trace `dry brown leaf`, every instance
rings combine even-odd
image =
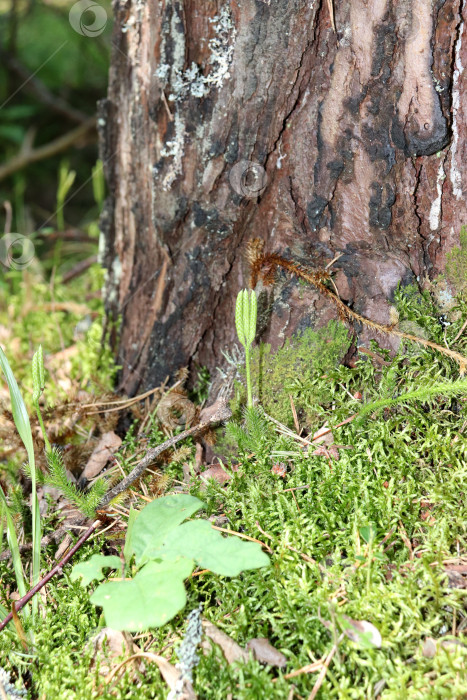
[[[208,422],[212,421],[215,416],[217,421],[221,421],[228,420],[231,416],[231,412],[228,406],[224,397],[219,397],[213,404],[203,409],[200,414],[199,418],[200,422]]]
[[[285,478],[287,473],[287,467],[284,463],[280,462],[276,462],[271,469],[271,473],[272,473],[282,478]]]
[[[311,454],[314,456],[323,456],[329,459],[333,459],[338,460],[340,455],[337,446],[333,445],[329,447],[323,445],[314,450]]]
[[[363,621],[355,620],[343,614],[342,617],[348,625],[343,630],[344,634],[350,639],[361,646],[362,642],[366,646],[370,645],[376,648],[381,648],[382,642],[382,638],[378,629],[371,623],[367,621]]]
[[[467,578],[462,575],[459,571],[446,569],[446,573],[447,577],[447,584],[449,588],[463,589],[467,589]]]
[[[231,479],[231,475],[226,472],[220,464],[213,464],[208,466],[208,468],[199,475],[199,478],[206,483],[209,479],[213,479],[221,485],[223,485]]]
[[[126,656],[139,652],[139,649],[133,642],[130,635],[105,626],[96,636],[91,639],[89,643],[93,648],[92,666],[99,660],[99,673],[106,676],[110,673],[114,664],[119,657]]]
[[[243,649],[230,637],[210,622],[204,619],[202,623],[205,635],[213,642],[220,647],[228,663],[231,664],[237,661],[242,661],[247,662],[249,659],[249,653]]]
[[[197,442],[196,444],[195,459],[195,465],[198,470],[201,466],[203,462],[203,447],[201,443]]]
[[[71,358],[78,354],[79,348],[76,343],[52,355],[45,355],[44,360],[45,368],[49,371],[54,382],[58,384],[63,391],[68,395],[72,393],[74,386],[74,382],[70,379],[72,371],[72,365]]]
[[[80,484],[84,481],[88,481],[94,478],[100,473],[114,453],[118,450],[122,442],[121,438],[112,431],[111,432],[107,432],[102,435],[97,445],[93,451],[80,478]]]
[[[422,655],[426,658],[433,658],[441,649],[454,651],[454,647],[459,647],[463,650],[467,650],[467,646],[458,640],[456,639],[444,639],[442,638],[437,640],[431,637],[427,637],[424,641],[422,647]]]
[[[431,637],[427,637],[424,641],[422,647],[422,655],[426,658],[432,658],[436,655],[437,651],[437,643],[435,639]]]
[[[286,657],[280,652],[272,646],[267,638],[252,638],[247,644],[247,649],[252,651],[254,657],[257,661],[281,668],[285,667],[287,663]]]
[[[330,431],[326,421],[323,426],[319,430],[314,433],[312,438],[312,442],[317,445],[323,444],[329,446],[334,443],[334,437],[332,431]]]
[[[185,462],[182,467],[183,471],[183,482],[186,484],[190,484],[192,480],[193,476],[197,476],[198,474],[198,470],[195,466],[194,468],[190,463]]]

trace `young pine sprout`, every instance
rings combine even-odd
[[[255,292],[244,289],[239,292],[236,300],[235,319],[236,328],[239,341],[244,346],[245,350],[246,375],[247,381],[247,405],[249,409],[253,407],[250,368],[250,347],[254,340],[256,332],[257,314],[257,300]]]

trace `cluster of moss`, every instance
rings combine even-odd
[[[333,633],[319,619],[331,622],[333,606],[353,619],[371,622],[380,631],[383,641],[381,649],[363,649],[345,637],[329,668],[318,698],[365,700],[378,691],[381,700],[459,698],[467,695],[466,648],[458,644],[441,649],[431,658],[422,653],[426,638],[450,640],[455,617],[457,629],[466,617],[464,590],[450,586],[443,563],[467,550],[467,503],[463,486],[467,481],[467,446],[460,436],[467,414],[465,402],[439,398],[392,407],[361,422],[353,421],[334,431],[335,442],[348,448],[339,450],[339,458],[330,460],[298,448],[287,457],[285,478],[274,474],[276,436],[267,434],[259,440],[253,455],[249,449],[236,455],[241,465],[224,489],[212,481],[204,492],[196,483],[190,491],[207,502],[207,515],[226,514],[229,528],[264,541],[272,550],[270,567],[229,579],[206,573],[188,582],[188,611],[203,602],[205,615],[242,646],[252,637],[265,637],[288,658],[285,671],[262,666],[257,662],[229,665],[218,648],[202,656],[195,672],[195,689],[199,697],[223,700],[232,692],[236,700],[283,699],[294,683],[297,697],[308,697],[317,675],[304,673],[288,681],[283,675],[327,655],[334,644]],[[144,674],[136,679],[128,672],[111,688],[106,689],[92,664],[86,645],[101,623],[84,590],[69,581],[66,575],[50,584],[46,618],[36,629],[35,658],[24,657],[15,635],[0,635],[0,656],[4,665],[7,654],[18,670],[30,670],[34,697],[90,698],[95,697],[165,697],[168,691],[155,666],[147,662]],[[338,367],[331,376],[316,378],[317,392],[326,392],[328,405],[316,407],[334,426],[354,413],[356,405],[350,395],[357,389],[363,390],[366,401],[427,385],[440,378],[455,379],[457,368],[446,358],[424,348],[414,356],[398,355],[390,365],[377,368],[364,358],[354,368]],[[151,649],[157,653],[168,644],[165,654],[172,663],[177,662],[175,638],[183,636],[186,611],[155,633]],[[13,582],[10,568],[1,564],[2,588]],[[103,546],[96,541],[79,552],[83,560]],[[168,476],[181,480],[181,465],[173,463],[167,467]],[[365,533],[370,527],[374,535],[370,548]],[[466,644],[464,632],[454,639]],[[138,642],[142,646],[150,641],[149,635]]]
[[[462,225],[460,233],[460,247],[455,247],[447,254],[446,267],[446,275],[458,294],[460,294],[464,292],[467,286],[467,227]]]
[[[425,396],[414,401],[394,403],[395,398],[441,381],[456,382],[459,368],[448,358],[422,346],[408,354],[406,342],[393,360],[378,347],[388,364],[377,366],[365,356],[352,369],[338,364],[350,344],[346,328],[335,322],[317,332],[309,330],[289,340],[283,349],[257,348],[253,358],[253,378],[266,413],[293,427],[289,395],[311,431],[328,421],[334,427],[358,411],[357,390],[365,403],[381,401],[372,413],[333,430],[339,458],[320,456],[289,441],[287,457],[279,456],[276,432],[259,428],[256,443],[236,451],[237,468],[225,488],[213,481],[206,486],[194,482],[189,490],[206,502],[207,516],[226,515],[230,529],[264,541],[272,550],[270,567],[229,579],[205,573],[188,581],[188,608],[168,625],[138,640],[141,647],[152,641],[151,650],[176,663],[177,641],[183,634],[187,612],[203,602],[204,615],[243,646],[253,637],[265,637],[288,658],[284,672],[254,662],[229,665],[217,646],[201,657],[193,678],[196,693],[211,700],[224,700],[231,693],[236,700],[281,699],[288,696],[293,683],[296,697],[308,697],[318,676],[307,672],[288,680],[283,676],[329,654],[339,630],[332,629],[334,608],[354,619],[372,623],[382,634],[382,649],[364,649],[344,637],[324,679],[318,698],[362,700],[377,696],[380,700],[458,698],[467,696],[465,590],[454,586],[446,574],[446,560],[456,560],[467,547],[467,502],[464,485],[467,481],[467,445],[462,435],[467,417],[467,407],[463,398]],[[113,686],[106,687],[92,662],[89,641],[103,623],[88,597],[87,591],[69,580],[67,571],[48,585],[46,616],[34,629],[34,649],[26,655],[12,627],[0,635],[0,666],[13,666],[25,681],[31,698],[158,698],[167,696],[167,688],[155,665],[147,662],[144,673],[135,677],[129,670]],[[450,327],[443,326],[429,295],[407,287],[397,291],[395,300],[402,323],[411,322],[432,338],[466,353],[467,339],[457,336],[467,315],[463,301]],[[429,638],[456,641],[430,656],[423,653],[423,644]],[[0,563],[1,590],[15,587],[11,566]],[[182,480],[182,465],[174,461],[163,470],[169,479]],[[103,549],[103,542],[96,540],[79,551],[78,560]],[[165,438],[155,425],[148,436],[151,446]],[[125,442],[127,452],[140,448],[131,431]],[[284,464],[283,477],[272,470],[280,459]],[[242,386],[238,387],[237,406],[242,402]],[[369,545],[367,532],[374,533]]]
[[[103,269],[94,264],[85,277],[80,277],[65,285],[58,280],[53,284],[47,283],[40,273],[9,271],[0,281],[0,340],[8,355],[13,372],[18,382],[25,388],[24,397],[28,403],[32,386],[30,365],[33,354],[40,344],[48,357],[76,344],[76,352],[69,355],[69,365],[67,377],[77,388],[96,389],[100,392],[112,389],[114,377],[117,369],[113,355],[106,341],[102,342],[104,309],[100,293],[103,282]],[[51,380],[47,386],[47,398],[52,402],[66,399],[69,395]]]
[[[290,399],[292,397],[301,424],[309,425],[313,418],[316,405],[327,401],[326,383],[321,381],[322,376],[333,372],[348,350],[350,345],[349,333],[344,325],[336,321],[331,321],[328,325],[316,331],[310,328],[287,339],[283,347],[273,352],[270,345],[262,343],[251,350],[251,373],[254,393],[258,398],[266,413],[282,423],[291,427],[294,425]],[[234,415],[238,415],[240,407],[245,403],[245,390],[243,382],[237,382],[232,407]],[[240,372],[244,374],[244,369],[240,367]]]

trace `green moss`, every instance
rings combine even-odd
[[[203,614],[242,646],[254,637],[265,637],[288,658],[283,672],[251,660],[245,664],[228,664],[217,646],[204,656],[194,671],[194,689],[200,699],[225,700],[230,694],[237,700],[283,700],[295,685],[294,697],[308,698],[318,674],[305,673],[288,680],[284,675],[328,654],[333,646],[332,632],[321,621],[331,622],[336,604],[342,614],[374,624],[383,636],[381,649],[361,649],[347,637],[342,640],[323,681],[317,700],[400,700],[435,700],[467,697],[465,589],[449,586],[444,563],[464,557],[467,550],[467,443],[464,436],[467,406],[462,398],[436,396],[391,405],[395,398],[435,383],[458,381],[458,367],[449,359],[426,347],[408,355],[404,345],[394,359],[374,344],[389,364],[381,366],[364,357],[352,368],[337,364],[349,342],[345,328],[335,323],[316,334],[310,331],[290,340],[283,350],[257,357],[257,377],[267,386],[272,415],[281,409],[290,425],[289,392],[302,413],[313,417],[313,430],[327,420],[332,427],[357,413],[361,405],[386,399],[389,405],[361,421],[353,420],[333,429],[334,440],[339,446],[338,458],[330,460],[294,445],[287,458],[287,472],[283,478],[272,472],[277,441],[275,430],[249,430],[257,442],[235,456],[236,472],[225,462],[232,476],[226,487],[212,481],[204,491],[195,479],[191,491],[206,502],[206,515],[215,518],[224,513],[221,525],[265,542],[271,550],[271,567],[230,578],[204,573],[187,581],[188,597],[187,612],[203,602]],[[26,658],[12,630],[0,634],[0,663],[31,673],[32,698],[164,698],[169,691],[154,663],[148,662],[143,676],[132,680],[128,673],[113,686],[105,686],[91,667],[87,643],[99,627],[98,611],[90,604],[86,590],[69,580],[67,570],[47,586],[46,617],[37,622],[34,653]],[[466,355],[467,334],[457,337],[467,316],[467,306],[459,304],[460,317],[444,330],[439,324],[437,310],[428,296],[411,287],[396,294],[401,319],[414,324]],[[186,611],[155,633],[150,649],[176,663],[174,648],[185,630]],[[454,620],[458,644],[441,650],[431,659],[421,652],[427,637],[450,639]],[[8,606],[7,594],[14,588],[14,577],[8,562],[0,563],[0,602]],[[141,447],[135,428],[126,436],[123,463],[125,471]],[[84,546],[76,556],[85,559],[105,546],[102,538]],[[163,469],[170,479],[181,482],[183,465],[172,462]],[[150,432],[149,447],[162,441],[164,435],[154,426]],[[370,524],[375,535],[370,549],[363,534]],[[142,648],[150,642],[150,635],[137,641]],[[352,397],[356,390],[364,395],[361,403]]]
[[[258,397],[266,413],[290,427],[294,425],[290,399],[291,394],[301,424],[309,424],[313,417],[316,404],[326,401],[326,386],[318,379],[324,374],[332,372],[348,350],[350,343],[348,330],[344,325],[336,321],[332,321],[326,326],[316,331],[309,328],[303,332],[287,339],[283,347],[273,352],[269,344],[260,344],[251,351],[251,369],[254,394]],[[244,401],[245,390],[243,384],[236,385],[236,396],[233,403],[233,412],[238,414],[238,408]],[[240,371],[244,377],[244,368],[240,368]]]
[[[458,294],[462,294],[465,290],[467,286],[467,226],[462,226],[460,233],[460,247],[454,247],[446,257],[446,275]]]
[[[414,334],[421,337],[429,339],[435,342],[439,342],[443,343],[443,328],[438,319],[440,313],[435,305],[429,291],[423,291],[422,293],[416,285],[408,285],[404,287],[399,285],[395,293],[394,302],[399,314],[399,328],[405,332]],[[413,344],[411,344],[413,351],[417,351]]]
[[[117,368],[111,351],[106,341],[102,342],[102,333],[104,309],[102,300],[96,295],[103,285],[103,272],[99,265],[94,265],[86,277],[80,277],[66,285],[57,280],[53,286],[45,282],[40,275],[23,271],[21,275],[15,271],[8,272],[0,281],[0,338],[17,381],[23,387],[25,400],[29,405],[32,390],[31,359],[38,346],[42,344],[47,367],[47,358],[76,344],[76,352],[69,355],[69,379],[75,380],[75,386],[92,390],[97,387],[99,391],[111,389]],[[46,373],[46,399],[50,404],[68,398],[68,392],[64,390]],[[62,364],[66,366],[66,358]]]

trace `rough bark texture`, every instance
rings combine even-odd
[[[388,323],[391,296],[398,282],[420,281],[443,270],[446,252],[458,243],[461,224],[467,223],[465,193],[467,189],[466,0],[334,0],[337,34],[332,29],[327,2],[308,0],[156,0],[116,0],[114,46],[108,98],[100,106],[101,149],[111,194],[102,223],[105,237],[103,260],[109,272],[105,298],[109,315],[120,318],[118,346],[122,389],[131,394],[159,383],[178,368],[194,362],[214,368],[223,364],[222,350],[230,349],[235,341],[233,310],[237,291],[248,284],[248,272],[242,255],[245,242],[254,237],[264,238],[267,248],[312,266],[326,264],[338,254],[335,281],[341,297],[361,313],[377,321]],[[268,295],[261,295],[260,337],[276,346],[295,330],[327,321],[336,313],[317,293],[284,276]]]

